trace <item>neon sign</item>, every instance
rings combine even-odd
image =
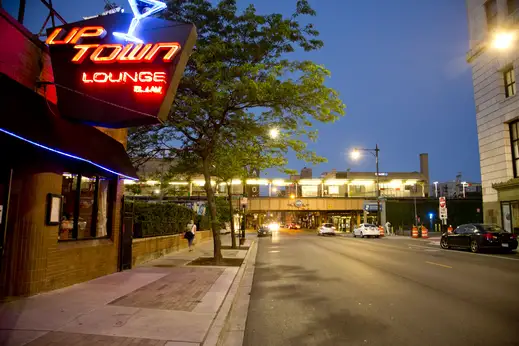
[[[148,44],[138,43],[139,44],[130,43],[125,45],[116,43],[104,44],[81,44],[84,38],[95,38],[102,39],[106,34],[106,30],[101,26],[87,26],[82,28],[76,27],[70,29],[68,33],[62,33],[63,28],[56,28],[47,38],[46,43],[50,45],[73,45],[73,48],[78,50],[70,61],[76,64],[82,64],[88,56],[93,63],[98,64],[127,63],[153,63],[161,53],[165,52],[162,58],[163,62],[168,63],[172,62],[177,53],[181,49],[180,44],[176,42]],[[123,71],[118,73],[106,72],[82,73],[82,81],[84,84],[99,83],[125,83],[129,82],[140,83],[166,83],[166,73],[146,71],[131,73]],[[134,85],[132,89],[134,93],[140,94],[144,93],[163,94],[163,85]]]
[[[92,125],[113,128],[156,124],[168,118],[177,89],[190,54],[196,41],[196,27],[190,23],[173,22],[150,15],[165,7],[166,0],[131,0],[132,12],[111,14],[47,29],[47,42],[51,57],[59,111],[66,116]],[[119,35],[122,32],[129,37]]]
[[[117,73],[107,72],[95,72],[90,74],[84,72],[82,75],[82,82],[86,84],[93,83],[98,83],[102,84],[107,83],[112,84],[110,83],[116,84],[132,82],[137,83],[159,83],[166,84],[166,73],[162,72],[140,71],[142,72],[121,72]],[[159,85],[150,85],[146,86],[138,85],[133,85],[133,93],[146,93],[163,94],[163,86]]]
[[[103,27],[97,26],[89,26],[82,28],[72,28],[62,40],[57,39],[63,30],[62,28],[56,28],[48,37],[46,41],[47,45],[73,45],[78,51],[71,60],[74,63],[81,64],[87,56],[87,53],[91,53],[89,59],[95,63],[128,63],[153,62],[161,52],[168,51],[163,57],[163,62],[171,62],[182,47],[176,42],[148,44],[145,45],[141,43],[137,44],[130,43],[125,45],[121,44],[80,44],[83,38],[94,37],[101,39],[106,35],[106,31]]]
[[[113,35],[117,37],[122,38],[128,41],[138,43],[143,43],[143,41],[135,36],[134,37],[134,32],[138,25],[141,19],[145,18],[165,9],[166,9],[167,5],[166,4],[156,0],[128,0],[133,13],[134,17],[131,22],[127,33],[114,32]],[[138,7],[138,2],[146,4],[152,7],[145,7],[142,13]]]

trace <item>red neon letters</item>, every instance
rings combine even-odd
[[[107,72],[96,72],[90,75],[87,73],[82,73],[82,81],[85,83],[126,83],[131,82],[138,83],[136,82],[147,83],[166,83],[166,72],[155,72],[143,71],[141,72],[121,72],[117,73]]]
[[[154,62],[161,52],[166,52],[162,58],[164,62],[171,62],[181,48],[180,44],[176,42],[148,44],[136,44],[130,43],[125,45],[121,44],[79,44],[83,38],[94,37],[102,38],[106,35],[106,31],[103,27],[97,26],[90,26],[82,28],[74,28],[69,31],[61,41],[56,39],[62,33],[62,28],[56,28],[49,36],[46,41],[47,44],[52,45],[72,44],[78,51],[71,61],[78,64],[82,63],[87,56],[87,53],[91,53],[90,58],[94,63],[104,64],[111,63],[125,63]]]
[[[92,74],[84,73],[82,75],[82,82],[86,84],[95,83],[112,83],[116,84],[121,83],[157,83],[166,84],[166,72],[157,72],[143,71],[141,72],[120,72],[116,73],[108,72],[96,72]],[[163,94],[163,86],[157,85],[149,85],[145,86],[139,85],[133,85],[133,92],[138,93],[146,93]]]

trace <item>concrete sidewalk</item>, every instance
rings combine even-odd
[[[146,345],[193,346],[203,344],[210,329],[224,301],[240,267],[219,267],[185,266],[185,264],[198,257],[212,256],[212,241],[207,241],[196,246],[194,251],[183,250],[149,262],[128,271],[116,273],[77,285],[0,305],[0,345],[51,345],[55,346],[110,345]],[[224,257],[235,258],[245,258],[248,250],[222,250]],[[222,236],[222,245],[230,245],[230,236]],[[248,239],[244,245],[249,246],[251,242]]]

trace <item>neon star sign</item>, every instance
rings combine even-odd
[[[127,41],[137,43],[142,43],[144,41],[134,35],[135,30],[139,24],[140,20],[150,16],[163,10],[167,8],[166,4],[160,1],[154,0],[128,0],[132,11],[134,16],[131,22],[127,33],[115,32],[112,34],[116,37],[125,39]],[[138,3],[147,5],[142,12],[139,9]]]

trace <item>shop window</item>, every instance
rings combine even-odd
[[[497,1],[495,0],[490,0],[485,3],[485,12],[486,14],[487,28],[489,32],[497,26]]]
[[[513,169],[514,177],[517,178],[519,173],[519,121],[514,121],[516,122],[510,123],[510,134],[512,150],[512,155]]]
[[[513,67],[510,67],[503,72],[504,77],[505,91],[505,97],[508,98],[515,95],[516,93],[515,73]]]
[[[62,193],[63,197],[62,220],[60,224],[59,240],[83,239],[100,238],[109,236],[109,230],[108,223],[110,207],[111,207],[109,195],[110,191],[110,180],[100,176],[90,177],[80,175],[64,174],[63,176]]]

